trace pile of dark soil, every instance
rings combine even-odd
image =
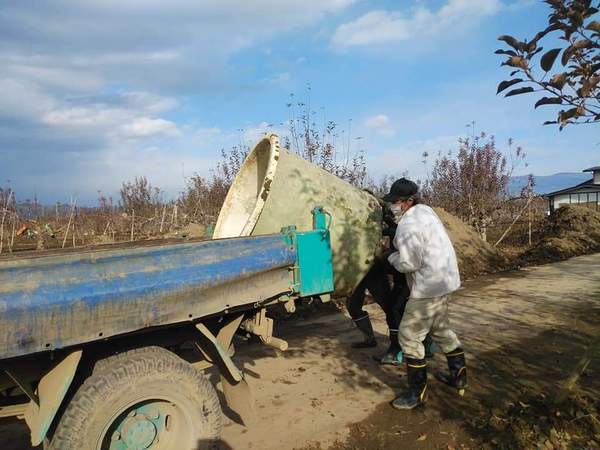
[[[540,264],[562,260],[572,257],[600,251],[600,212],[582,206],[566,205],[561,207],[548,217],[540,241],[530,249],[521,255],[518,262],[522,265]]]
[[[441,208],[435,208],[436,212],[444,224],[453,243],[458,259],[462,279],[472,279],[481,274],[497,272],[508,268],[510,262],[502,252],[480,238],[476,231],[460,219]]]
[[[548,397],[542,395],[532,398],[527,398],[514,404],[510,404],[506,410],[478,420],[480,422],[478,428],[482,433],[483,440],[491,443],[494,448],[503,449],[528,449],[532,448],[553,449],[595,449],[600,448],[600,399],[583,396],[572,397],[559,405],[554,405]]]

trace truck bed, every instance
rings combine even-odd
[[[290,270],[297,260],[296,249],[280,235],[203,241],[116,249],[89,249],[82,251],[6,258],[0,259],[0,359],[71,346],[151,327],[194,320],[265,300],[291,291],[293,282]]]
[[[0,256],[0,262],[8,260],[37,258],[49,256],[54,256],[78,254],[99,251],[127,249],[142,248],[158,246],[197,242],[209,240],[209,238],[199,238],[185,239],[174,237],[164,238],[149,239],[130,241],[117,241],[112,243],[96,244],[90,244],[81,246],[60,248],[60,246],[48,248],[42,250],[32,249],[18,250],[11,253],[3,252]]]

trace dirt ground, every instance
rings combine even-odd
[[[330,313],[280,324],[277,335],[289,341],[289,350],[283,353],[258,344],[247,344],[239,347],[236,359],[243,367],[255,392],[257,417],[249,428],[240,424],[231,411],[227,411],[223,437],[223,447],[237,449],[398,449],[519,448],[510,433],[502,433],[502,427],[490,427],[490,422],[511,420],[505,414],[531,407],[531,399],[552,394],[556,382],[562,379],[579,358],[591,336],[600,330],[600,253],[556,263],[484,277],[469,283],[455,295],[451,308],[451,319],[466,349],[469,367],[470,385],[464,398],[457,397],[453,390],[429,377],[429,403],[419,411],[401,412],[392,409],[388,403],[405,384],[404,369],[378,366],[371,358],[375,350],[352,350],[348,344],[359,336],[343,313]],[[4,450],[28,449],[26,429],[23,424],[14,422],[0,428],[0,448]],[[596,357],[581,379],[581,393],[593,399],[600,397],[600,361]],[[534,430],[527,448],[554,448],[552,438]],[[378,333],[385,333],[384,316],[376,305],[369,305]],[[584,442],[567,448],[597,448],[600,436],[591,441],[588,436]],[[432,370],[445,368],[444,356],[437,353],[430,365]],[[584,417],[577,411],[573,420],[599,420],[598,416]],[[381,335],[378,351],[385,350],[387,337]],[[540,416],[539,427],[543,429],[546,419]]]

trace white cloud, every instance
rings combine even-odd
[[[77,129],[97,134],[99,139],[138,138],[145,138],[158,135],[175,137],[181,135],[175,123],[159,117],[151,117],[150,114],[162,112],[172,108],[177,104],[174,100],[146,92],[129,92],[113,98],[109,97],[104,103],[101,98],[90,101],[84,99],[74,106],[69,102],[54,101],[51,108],[41,113],[38,119],[40,123],[59,129],[70,130]]]
[[[388,148],[375,154],[369,154],[367,151],[367,163],[370,171],[376,176],[389,175],[400,175],[407,172],[409,177],[415,179],[424,179],[433,162],[437,157],[439,152],[444,154],[451,150],[455,150],[457,147],[458,136],[438,136],[420,140],[414,140],[401,143],[392,148]],[[423,164],[423,152],[429,153],[427,165]]]
[[[301,2],[294,0],[230,0],[212,1],[176,0],[170,2],[137,0],[133,1],[99,0],[88,1],[58,0],[52,5],[39,5],[34,9],[18,2],[4,8],[0,17],[0,35],[4,49],[18,48],[22,52],[51,55],[56,62],[86,67],[93,66],[108,72],[120,65],[137,68],[137,72],[144,72],[146,65],[171,65],[170,70],[177,70],[173,65],[183,66],[222,63],[233,52],[247,46],[265,41],[278,33],[289,31],[314,24],[325,16],[344,10],[357,0],[305,0]]]
[[[136,91],[132,92],[127,92],[121,95],[125,99],[126,99],[131,107],[145,111],[149,113],[159,113],[174,109],[177,105],[177,102],[174,98],[162,96],[154,93],[142,91]]]
[[[156,0],[57,0],[52,4],[41,2],[34,8],[23,2],[11,2],[2,8],[0,20],[0,150],[3,154],[0,178],[16,180],[24,190],[38,189],[50,201],[67,191],[91,195],[92,203],[96,189],[115,190],[121,181],[136,175],[145,175],[162,187],[180,189],[182,164],[190,171],[207,172],[217,159],[219,149],[242,143],[252,145],[265,132],[274,128],[269,124],[248,124],[244,132],[218,129],[195,114],[211,115],[210,102],[204,102],[203,95],[229,97],[243,90],[265,89],[264,73],[247,70],[249,62],[236,60],[231,56],[244,47],[267,45],[274,36],[316,24],[326,16],[340,12],[358,0],[252,0],[223,0],[218,2],[185,0],[162,1]],[[286,83],[294,74],[287,65],[274,67],[270,62],[264,66],[273,83]]]
[[[386,136],[391,136],[395,135],[395,129],[391,125],[390,119],[387,115],[383,114],[379,114],[374,116],[369,117],[364,121],[364,125],[368,128],[374,130],[379,134]]]
[[[73,70],[65,68],[46,66],[41,66],[33,64],[22,63],[10,64],[5,65],[5,73],[20,79],[26,79],[47,86],[53,86],[74,91],[84,91],[101,87],[102,81],[100,77],[88,71],[78,70]]]
[[[519,11],[523,9],[529,8],[539,3],[538,0],[517,0],[505,5],[505,10],[511,12]]]
[[[181,53],[175,50],[165,50],[163,51],[154,51],[150,52],[140,51],[124,51],[118,52],[108,51],[94,57],[78,55],[75,55],[70,61],[74,66],[90,67],[108,65],[122,65],[120,64],[130,65],[134,60],[137,64],[160,63],[165,62],[172,63],[182,57]]]
[[[374,116],[370,117],[365,120],[365,125],[370,128],[381,128],[387,126],[390,122],[390,120],[388,116],[383,114],[379,114]]]
[[[0,78],[0,116],[21,119],[36,119],[41,115],[55,106],[56,102],[54,98],[48,94],[37,84],[28,80],[8,78]]]
[[[337,28],[331,40],[333,46],[341,49],[350,47],[372,45],[391,42],[407,41],[419,37],[432,35],[454,26],[467,26],[483,17],[495,14],[502,6],[501,0],[448,0],[436,12],[420,6],[414,7],[410,14],[400,11],[394,11],[376,10],[368,12],[355,20],[341,25]]]
[[[98,142],[114,141],[121,138],[128,139],[148,138],[154,136],[163,136],[178,137],[180,133],[176,124],[156,115],[172,109],[177,105],[175,99],[143,91],[128,92],[118,95],[61,99],[33,81],[24,79],[0,79],[0,116],[7,120],[21,120],[22,133],[30,133],[31,129],[38,130],[43,126],[58,136],[64,135],[66,140],[73,136],[73,132],[83,133],[89,136],[95,136]]]
[[[273,84],[284,83],[290,80],[292,75],[288,72],[281,72],[283,73],[278,73],[264,80],[266,83]]]
[[[155,135],[180,136],[181,134],[176,125],[172,122],[164,119],[144,117],[140,117],[135,119],[130,123],[123,125],[122,129],[124,136],[136,138],[153,136]]]

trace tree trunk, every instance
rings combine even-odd
[[[15,234],[16,224],[17,219],[16,206],[15,207],[15,212],[13,216],[12,227],[11,236],[9,246],[9,251],[12,253],[14,245]]]
[[[484,242],[487,242],[487,228],[488,222],[487,218],[483,218],[482,220],[481,227],[481,237]]]

